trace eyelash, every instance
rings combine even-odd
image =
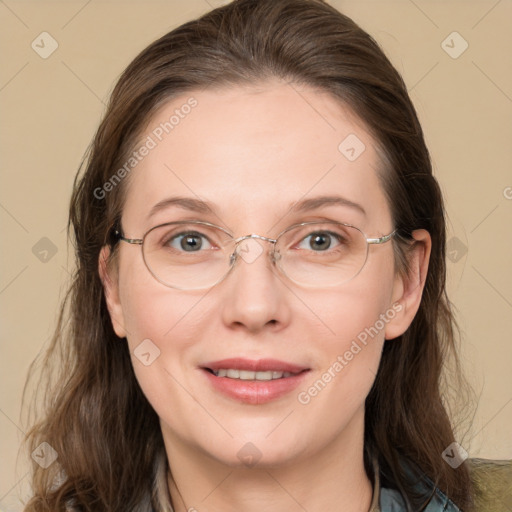
[[[181,240],[189,236],[196,237],[200,237],[208,241],[209,244],[212,245],[212,243],[207,236],[199,232],[195,231],[184,231],[164,238],[162,242],[162,246],[166,246],[170,243],[168,242]],[[327,230],[314,230],[299,240],[299,241],[296,245],[300,244],[309,238],[315,235],[327,235],[338,242],[340,244],[346,243],[347,241],[341,234],[337,233]],[[322,251],[312,251],[315,252],[324,252]],[[190,251],[193,252],[200,252],[198,251]],[[176,249],[175,246],[171,248]]]

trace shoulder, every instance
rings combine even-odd
[[[430,495],[427,506],[421,510],[425,512],[463,512],[437,488],[431,487],[428,485],[423,484],[422,488],[426,491],[428,489]],[[395,490],[386,488],[382,488],[380,493],[379,512],[406,512],[408,509],[401,494]]]
[[[512,512],[512,460],[493,460],[473,458],[466,461],[474,488],[474,499],[475,503],[474,512]],[[435,487],[431,480],[424,475],[415,486],[418,491],[431,494],[431,498],[424,512],[461,512],[459,508],[439,489]],[[391,489],[381,488],[379,504],[381,512],[405,512],[407,508],[399,492]]]
[[[475,499],[475,512],[507,512],[512,511],[512,460],[493,460],[487,459],[474,458],[466,460],[474,487]]]

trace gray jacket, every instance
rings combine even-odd
[[[487,460],[474,458],[467,461],[475,491],[475,512],[512,512],[512,460]],[[371,512],[407,512],[407,508],[401,494],[395,490],[380,486],[378,467],[374,481],[374,491]],[[413,487],[426,496],[432,495],[431,499],[427,506],[422,512],[462,512],[440,489],[436,488],[428,477],[423,476],[419,482]]]

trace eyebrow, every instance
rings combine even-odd
[[[367,215],[364,209],[361,205],[340,196],[320,196],[315,198],[305,199],[289,206],[292,213],[296,213],[313,210],[325,206],[333,205],[336,206],[345,206],[357,210],[365,216]]]
[[[326,206],[342,206],[349,207],[358,211],[366,217],[366,212],[361,205],[340,196],[334,196],[320,196],[313,198],[305,199],[295,203],[291,203],[287,209],[292,213],[300,213],[317,209]],[[181,208],[185,210],[201,213],[214,213],[216,209],[215,205],[210,202],[182,196],[175,196],[161,200],[152,207],[148,215],[148,219],[160,211],[173,206]]]

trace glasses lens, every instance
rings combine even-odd
[[[304,286],[321,287],[336,286],[344,283],[356,276],[361,270],[366,262],[368,247],[364,234],[357,228],[342,224],[328,223],[313,223],[295,227],[282,234],[277,244],[276,250],[279,254],[278,264],[283,272],[292,280]]]
[[[154,228],[148,232],[144,240],[143,249],[144,260],[148,268],[157,280],[170,287],[181,289],[198,289],[212,286],[222,279],[230,269],[229,250],[229,243],[231,239],[222,229],[202,224],[186,223],[171,223]]]
[[[143,256],[148,269],[158,281],[169,287],[186,290],[206,288],[215,285],[225,277],[231,268],[231,255],[234,249],[232,237],[220,228],[201,223],[185,222],[175,222],[155,227],[146,234],[143,245]],[[368,245],[364,234],[357,228],[338,223],[324,222],[315,222],[296,226],[285,231],[276,243],[276,261],[281,270],[289,279],[303,286],[318,287],[326,287],[340,285],[355,277],[362,269],[367,259]]]

